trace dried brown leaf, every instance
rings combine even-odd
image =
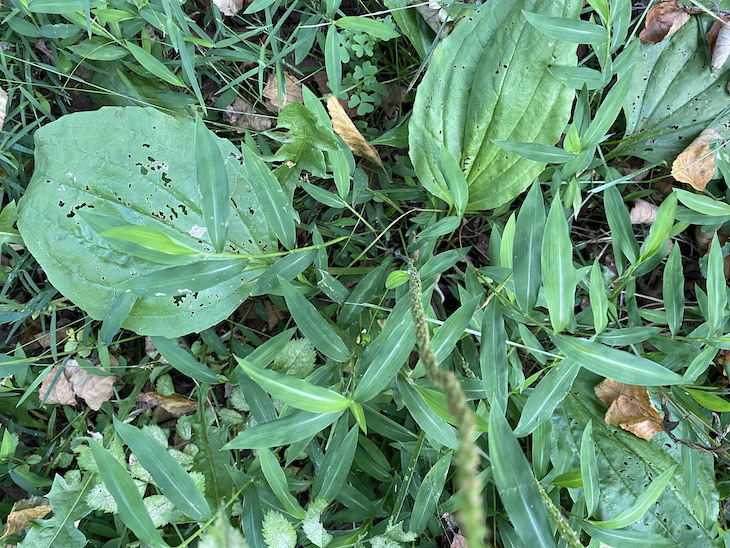
[[[66,371],[70,371],[71,375],[69,380],[72,388],[77,396],[83,399],[92,410],[98,411],[104,402],[109,401],[114,395],[113,385],[119,378],[114,375],[106,375],[102,367],[96,367],[102,375],[94,374],[86,370],[79,367],[67,367]]]
[[[58,376],[59,367],[53,367],[49,373],[44,378],[39,389],[39,395],[40,401],[44,401],[49,404],[77,405],[74,391],[69,380],[64,371]]]
[[[645,27],[641,32],[639,36],[641,40],[646,43],[656,43],[660,42],[681,28],[690,18],[690,14],[680,8],[676,0],[658,3],[648,10],[646,18]]]
[[[272,74],[269,78],[263,90],[263,95],[267,100],[267,107],[273,112],[277,113],[287,105],[293,102],[303,102],[303,95],[300,81],[296,79],[286,72],[284,72],[284,77],[285,89],[280,98],[278,88],[276,75]]]
[[[605,422],[628,431],[639,437],[648,441],[657,433],[662,430],[661,424],[662,418],[653,404],[649,395],[647,387],[620,383],[611,379],[606,379],[594,388],[597,397],[609,407],[605,417]]]
[[[238,97],[230,106],[226,108],[222,115],[224,120],[236,128],[236,133],[242,133],[249,131],[261,132],[269,129],[274,125],[270,117],[258,114],[252,105],[242,98]]]
[[[20,532],[30,525],[30,521],[43,518],[54,509],[49,504],[49,500],[44,497],[35,496],[28,499],[19,500],[13,504],[11,511],[7,518],[5,530],[1,538],[5,538],[9,536]]]
[[[658,206],[642,199],[636,199],[630,213],[630,219],[632,224],[652,224],[656,218],[656,214],[658,210]]]
[[[197,407],[197,403],[178,394],[174,394],[169,396],[163,396],[156,392],[152,391],[143,393],[138,396],[138,403],[151,407],[160,408],[174,416],[179,417],[194,412]]]
[[[383,163],[375,147],[369,144],[359,131],[347,114],[336,97],[330,96],[327,100],[327,106],[334,130],[342,139],[354,154],[368,159],[382,167]]]
[[[242,10],[244,4],[244,0],[213,0],[213,2],[219,9],[224,16],[231,16],[235,15]]]
[[[710,128],[706,128],[700,134],[675,160],[672,165],[672,174],[677,181],[689,184],[698,191],[703,191],[708,183],[714,175],[715,169],[714,154],[710,153],[709,145],[709,141],[718,139],[722,140],[721,136],[714,130]]]

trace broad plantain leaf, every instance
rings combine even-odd
[[[35,172],[25,195],[19,202],[18,226],[28,248],[41,265],[54,287],[95,319],[106,318],[114,302],[115,292],[122,282],[137,276],[149,276],[170,266],[123,252],[88,223],[82,212],[93,212],[100,219],[114,218],[124,224],[155,229],[179,244],[206,254],[214,253],[203,216],[197,187],[194,144],[195,124],[192,120],[177,119],[154,110],[131,107],[127,108],[103,108],[99,111],[71,114],[41,128],[35,135]],[[147,296],[139,297],[122,327],[141,333],[172,337],[203,330],[229,316],[249,294],[251,283],[263,270],[248,267],[244,271],[214,285],[185,295]],[[246,181],[246,172],[237,149],[230,142],[215,139],[224,160],[232,198],[225,251],[249,255],[257,255],[278,248],[257,200]],[[200,255],[183,255],[183,264],[199,260]]]
[[[634,54],[635,65],[632,84],[625,104],[626,118],[625,138],[613,153],[625,156],[637,156],[652,162],[660,162],[675,157],[705,128],[712,127],[724,138],[730,137],[730,130],[723,120],[728,110],[726,85],[730,69],[730,64],[717,71],[710,70],[706,41],[697,37],[703,36],[713,21],[708,17],[693,17],[675,33],[656,44],[639,43]]]
[[[511,200],[523,191],[543,169],[545,164],[502,150],[493,140],[555,145],[569,119],[574,92],[547,72],[550,65],[574,66],[576,46],[547,36],[528,23],[522,10],[546,16],[576,18],[582,4],[576,0],[519,0],[514,2],[488,2],[463,19],[435,51],[426,75],[419,86],[409,127],[410,156],[420,181],[426,189],[437,197],[451,204],[449,188],[439,165],[442,145],[460,162],[469,186],[469,210],[494,208]]]

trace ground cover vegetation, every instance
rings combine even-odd
[[[727,546],[728,542],[728,316],[730,128],[730,2],[487,0],[483,4],[344,0],[5,0],[0,8],[0,166],[2,177],[0,293],[0,484],[4,542],[25,547],[134,546],[329,547],[470,546]]]

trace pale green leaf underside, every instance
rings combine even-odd
[[[103,319],[111,308],[115,288],[133,276],[148,274],[169,266],[156,264],[121,253],[96,233],[77,213],[86,211],[117,218],[128,224],[151,227],[192,248],[213,254],[200,206],[194,159],[194,121],[187,119],[177,119],[154,110],[131,107],[127,108],[104,108],[98,111],[68,115],[36,131],[35,173],[19,206],[18,226],[30,251],[42,266],[53,286],[95,319]],[[248,269],[237,276],[203,291],[183,296],[146,297],[138,299],[123,327],[140,333],[172,337],[203,330],[227,317],[249,295],[249,282],[261,272]],[[259,254],[277,248],[258,203],[245,178],[239,151],[228,141],[216,140],[225,162],[232,198],[226,251],[247,254]]]
[[[420,181],[433,194],[451,204],[446,182],[438,166],[442,144],[458,159],[467,176],[470,210],[494,208],[512,199],[522,192],[544,168],[544,163],[536,162],[505,151],[491,141],[498,140],[555,145],[569,118],[574,92],[547,72],[550,65],[576,65],[576,45],[561,42],[542,33],[524,20],[522,10],[558,17],[576,18],[581,4],[575,0],[520,0],[515,2],[489,2],[466,17],[435,51],[428,71],[419,87],[409,128],[410,155]]]

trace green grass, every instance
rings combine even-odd
[[[730,188],[727,68],[711,69],[705,33],[715,19],[703,11],[657,45],[639,42],[647,8],[632,8],[631,2],[527,0],[448,5],[430,14],[400,0],[375,3],[256,0],[233,18],[202,0],[6,0],[0,8],[0,87],[9,95],[0,140],[0,281],[0,502],[6,542],[26,546],[247,546],[251,548],[442,546],[461,534],[471,546],[721,546],[727,536],[728,327],[726,270]],[[706,126],[723,137],[708,144],[717,169],[701,192],[673,180],[670,165]],[[363,137],[377,148],[383,166],[364,156],[330,119],[326,100],[334,92]],[[640,387],[618,393],[610,412],[594,390],[606,378]],[[659,207],[652,222],[632,225],[630,210],[639,197]],[[631,432],[645,419],[656,433],[649,441]],[[729,9],[726,1],[704,6],[714,13]],[[33,522],[14,526],[23,511]]]

